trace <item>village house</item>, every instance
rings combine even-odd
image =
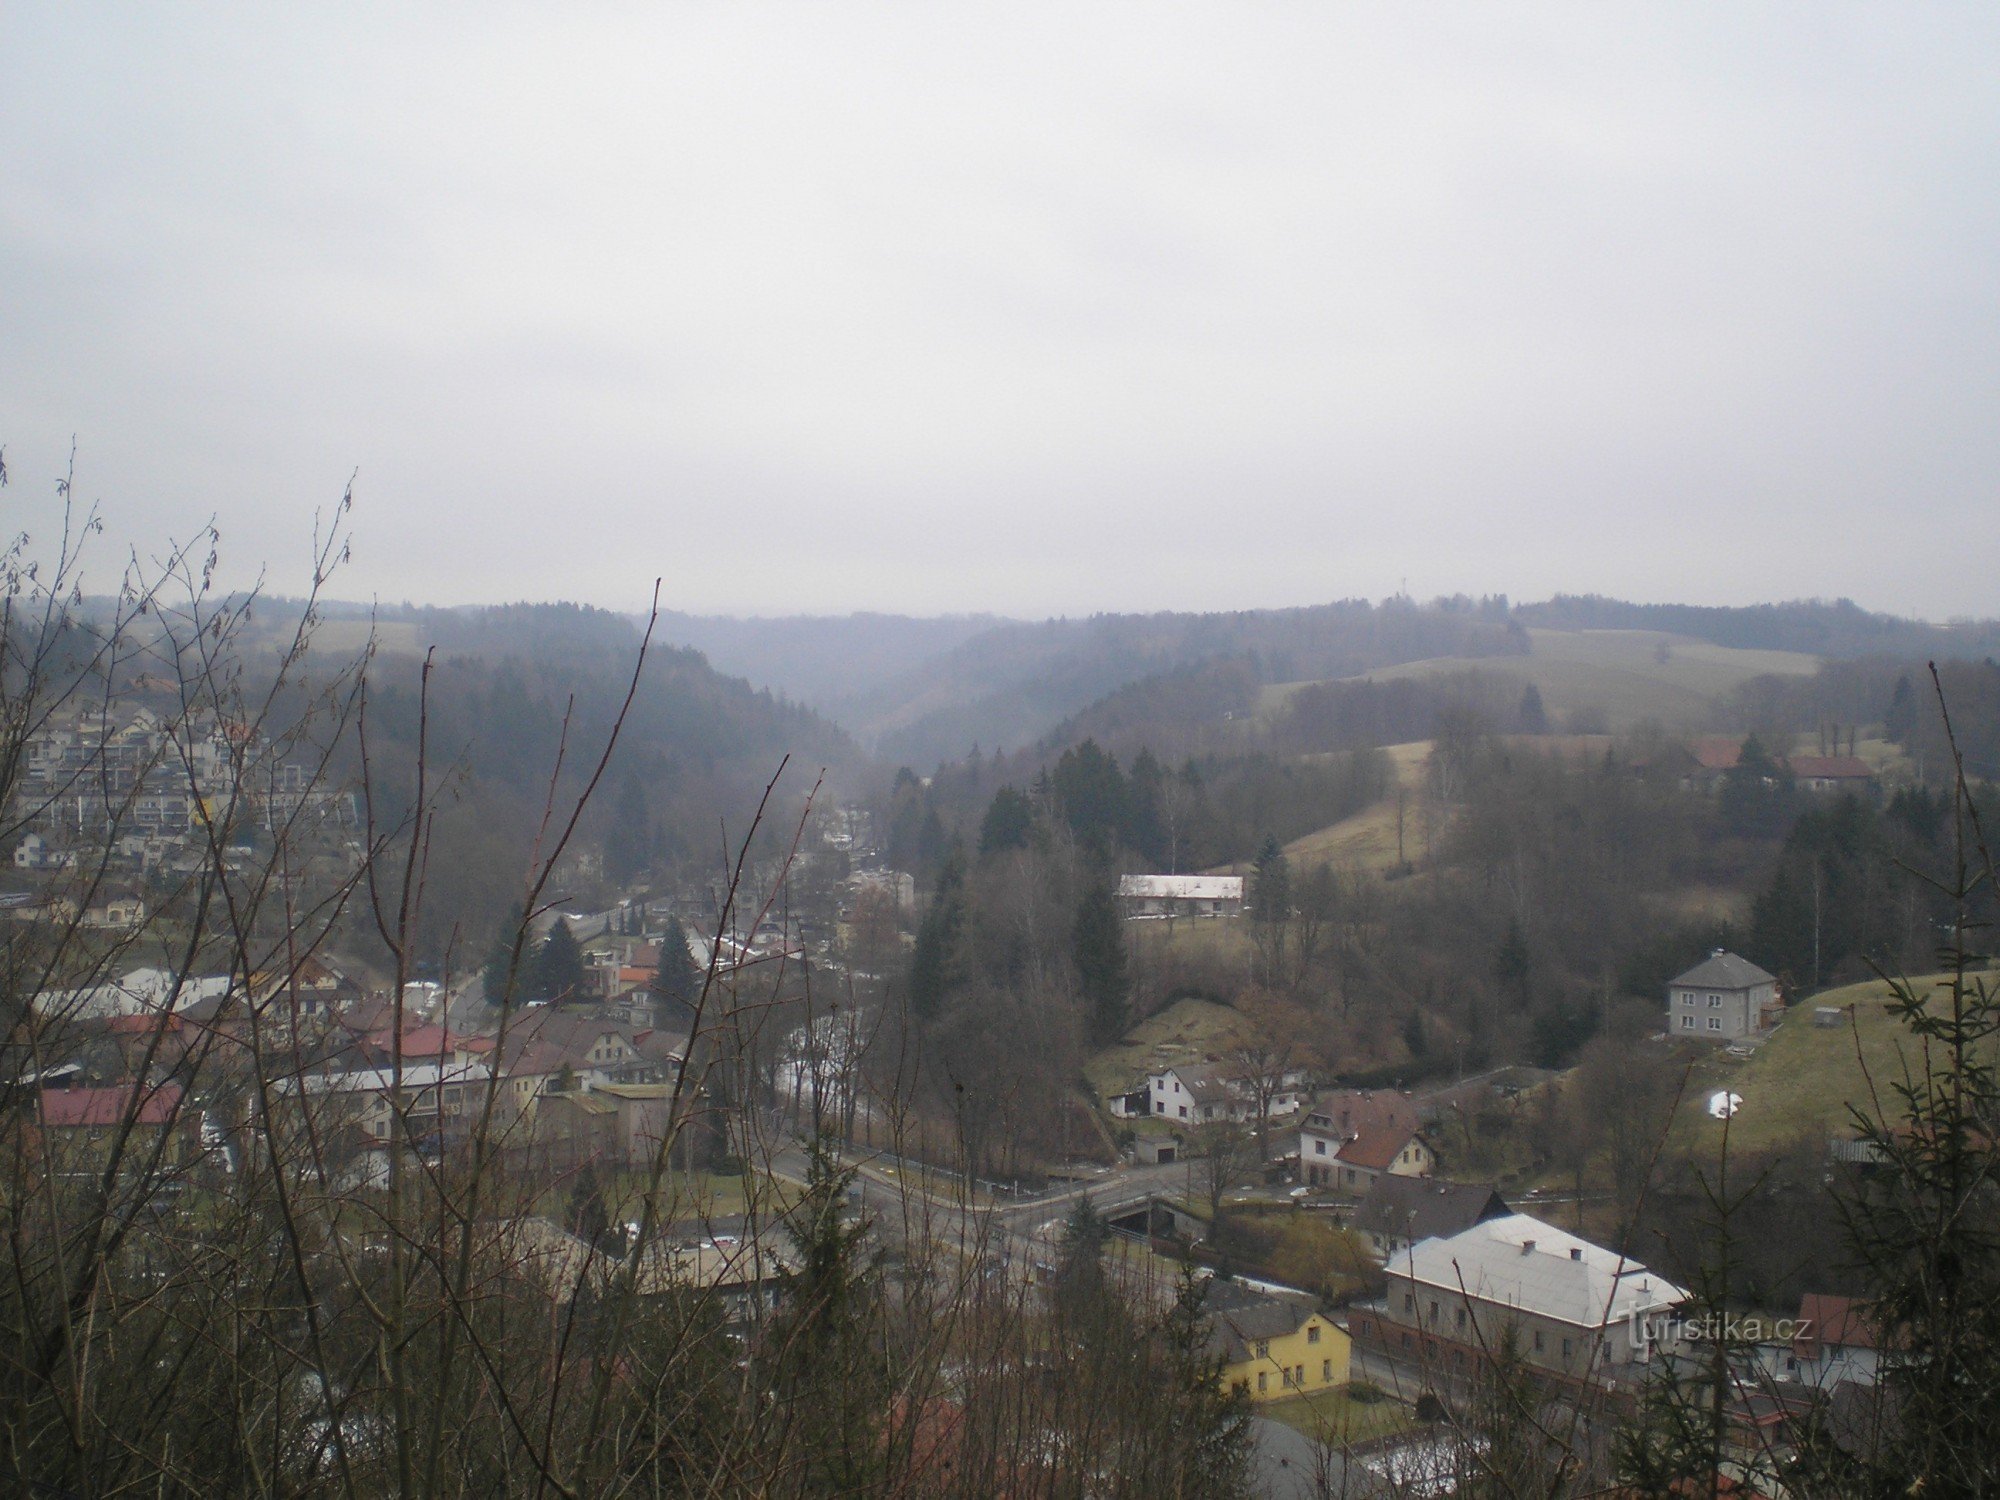
[[[1704,961],[1668,982],[1667,1029],[1670,1035],[1725,1043],[1762,1036],[1778,1019],[1782,1010],[1775,977],[1739,956],[1718,948]]]
[[[181,1112],[182,1090],[178,1084],[164,1082],[144,1087],[135,1083],[101,1087],[43,1088],[37,1091],[36,1120],[51,1169],[60,1172],[95,1171],[108,1162],[107,1152],[125,1131],[124,1160],[135,1167],[149,1162],[161,1136],[167,1137],[162,1165],[177,1166],[192,1118],[184,1119]]]
[[[1299,1157],[1301,1181],[1308,1186],[1333,1188],[1350,1193],[1366,1193],[1381,1176],[1429,1177],[1436,1168],[1435,1156],[1420,1134],[1418,1111],[1405,1096],[1395,1092],[1346,1090],[1325,1095],[1313,1104],[1300,1129]]]
[[[544,1092],[534,1100],[534,1143],[550,1165],[566,1171],[592,1161],[613,1167],[645,1168],[655,1161],[666,1133],[672,1088],[670,1084],[607,1084],[560,1093]]]
[[[1688,1293],[1638,1262],[1526,1215],[1512,1214],[1479,1222],[1458,1234],[1421,1241],[1385,1265],[1386,1294],[1379,1302],[1351,1309],[1349,1327],[1358,1341],[1397,1357],[1419,1359],[1458,1375],[1471,1377],[1510,1337],[1522,1362],[1549,1375],[1601,1384],[1628,1378],[1657,1351],[1672,1353],[1679,1346],[1668,1317],[1688,1299]]]
[[[1427,1239],[1453,1236],[1483,1222],[1512,1212],[1493,1185],[1452,1183],[1388,1174],[1377,1177],[1346,1225],[1361,1238],[1378,1260],[1386,1263],[1407,1253],[1415,1244]]]
[[[1822,1390],[1846,1383],[1872,1386],[1878,1383],[1881,1364],[1881,1344],[1877,1322],[1867,1316],[1856,1299],[1828,1294],[1809,1293],[1802,1296],[1794,1334],[1786,1356],[1785,1377]]]
[[[1271,1401],[1346,1385],[1349,1378],[1352,1345],[1348,1335],[1308,1301],[1258,1292],[1233,1282],[1208,1281],[1201,1310],[1209,1323],[1209,1354],[1221,1362],[1220,1382],[1224,1390],[1241,1391],[1254,1402]]]
[[[405,1062],[399,1073],[392,1067],[354,1069],[279,1080],[279,1097],[288,1107],[312,1109],[316,1118],[316,1134],[324,1140],[344,1135],[347,1147],[377,1152],[394,1137],[403,1136],[423,1150],[438,1150],[461,1133],[479,1110],[491,1076],[483,1062]]]
[[[725,1325],[738,1328],[755,1323],[779,1306],[799,1263],[797,1253],[781,1234],[731,1234],[718,1227],[689,1242],[668,1235],[653,1240],[632,1271],[632,1290],[643,1302],[702,1295],[712,1297]],[[581,1290],[601,1294],[620,1270],[619,1262],[543,1217],[521,1217],[502,1228],[508,1263],[520,1267],[556,1306],[567,1305]]]
[[[1139,874],[1122,876],[1117,896],[1127,919],[1166,919],[1178,917],[1219,917],[1240,914],[1244,901],[1244,877],[1237,876],[1176,875]]]
[[[1263,1080],[1248,1070],[1209,1063],[1176,1065],[1147,1076],[1147,1115],[1190,1126],[1227,1121],[1239,1123],[1253,1122],[1259,1117],[1260,1095],[1268,1095],[1266,1118],[1276,1119],[1298,1112],[1308,1078],[1302,1070],[1284,1070]]]

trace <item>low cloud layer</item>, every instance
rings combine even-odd
[[[684,610],[988,609],[1017,614],[1299,603],[1354,594],[1581,590],[1708,603],[1826,594],[1925,616],[1991,612],[1990,559],[2000,555],[2000,194],[2000,21],[1989,7],[1697,7],[1633,8],[731,6],[402,9],[10,7],[0,32],[0,436],[14,480],[6,504],[39,526],[74,432],[84,497],[102,496],[115,533],[152,539],[218,516],[233,565],[299,588],[313,523],[358,468],[355,558],[339,593],[441,601],[566,597],[635,605],[658,573]]]

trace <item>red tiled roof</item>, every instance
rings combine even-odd
[[[41,1122],[48,1127],[109,1127],[121,1124],[131,1107],[136,1085],[41,1091],[40,1099]],[[163,1084],[149,1091],[138,1103],[136,1122],[142,1125],[165,1125],[171,1122],[182,1098],[182,1089],[176,1084]]]
[[[404,1027],[401,1052],[405,1058],[432,1058],[449,1055],[460,1045],[461,1039],[455,1034],[437,1023]],[[385,1028],[365,1036],[364,1045],[386,1057],[393,1054],[395,1033],[393,1028]]]
[[[1689,748],[1696,761],[1704,770],[1725,771],[1733,768],[1739,763],[1743,741],[1732,737],[1706,736],[1694,739]]]
[[[1304,1129],[1344,1141],[1334,1155],[1344,1163],[1379,1171],[1387,1168],[1418,1132],[1420,1121],[1410,1101],[1394,1091],[1348,1091],[1322,1096],[1309,1111]]]
[[[1808,1329],[1794,1342],[1802,1351],[1813,1352],[1822,1344],[1873,1349],[1877,1347],[1877,1331],[1873,1324],[1860,1310],[1855,1299],[1828,1294],[1806,1293],[1801,1298],[1799,1320]]]

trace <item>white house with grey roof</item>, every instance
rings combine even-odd
[[[1127,918],[1213,917],[1240,914],[1244,900],[1244,879],[1240,876],[1134,874],[1121,877],[1118,896]]]
[[[1667,1029],[1671,1036],[1718,1042],[1736,1041],[1762,1036],[1777,1008],[1778,998],[1776,977],[1739,956],[1717,948],[1707,959],[1669,982]]]
[[[1425,1360],[1470,1374],[1512,1334],[1521,1360],[1545,1372],[1579,1380],[1603,1381],[1674,1344],[1668,1317],[1690,1294],[1635,1260],[1523,1214],[1509,1214],[1476,1223],[1457,1234],[1421,1240],[1387,1262],[1387,1297],[1373,1307],[1352,1309],[1350,1325],[1357,1337],[1378,1345],[1394,1357]]]

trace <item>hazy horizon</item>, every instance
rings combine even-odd
[[[356,473],[353,558],[335,593],[443,605],[548,598],[641,610],[656,575],[665,605],[697,615],[996,614],[1018,618],[1296,607],[1348,597],[1592,593],[1642,602],[1737,605],[1818,597],[1924,620],[1991,614],[1990,559],[2000,555],[2000,201],[2000,15],[1985,7],[1554,6],[1546,9],[893,7],[296,12],[244,6],[170,12],[30,3],[1,17],[0,421],[11,523],[45,534],[73,435],[82,503],[101,498],[111,538],[150,550],[217,517],[225,582],[300,591],[313,527]]]

